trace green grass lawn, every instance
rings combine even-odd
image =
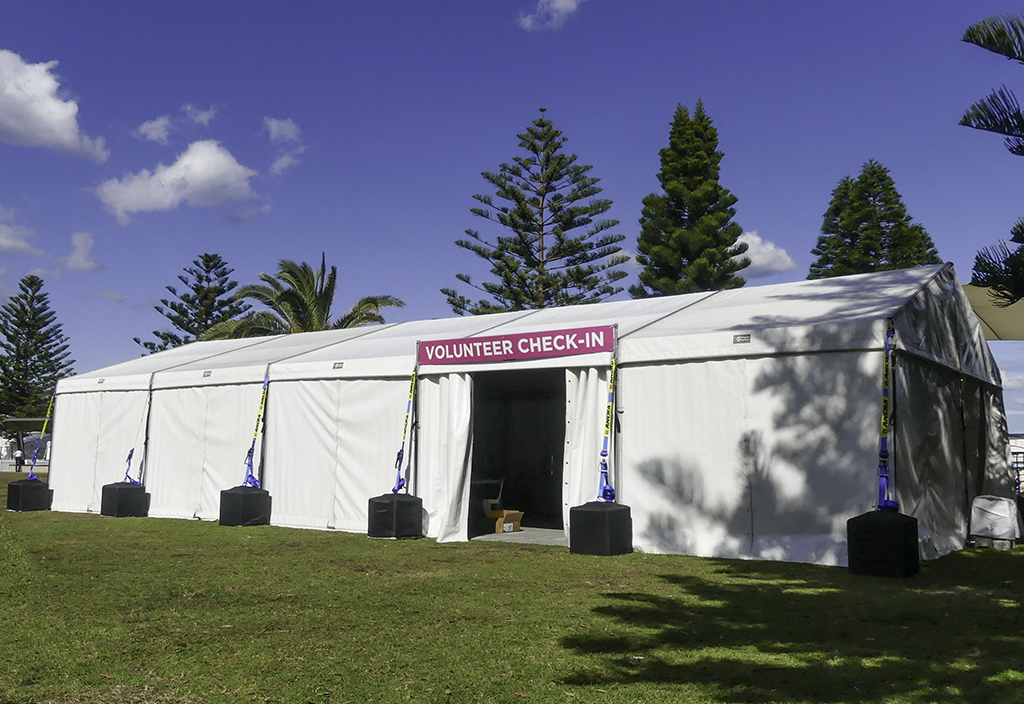
[[[383,541],[360,535],[268,527],[230,528],[199,521],[118,518],[48,512],[0,513],[0,702],[751,702],[1024,702],[1024,551],[967,551],[922,564],[922,573],[908,581],[854,576],[842,568],[636,554],[614,557],[578,556],[560,548],[482,542],[437,544],[431,540]],[[25,475],[0,475],[3,504],[7,482]]]

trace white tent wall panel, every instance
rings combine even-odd
[[[631,506],[634,526],[634,545],[645,552],[678,553],[707,556],[740,556],[748,543],[749,503],[744,501],[744,482],[737,459],[737,448],[746,427],[742,402],[745,390],[743,360],[727,360],[701,363],[656,365],[623,368],[621,386],[621,460],[623,468],[620,502]]]
[[[746,361],[746,429],[738,447],[751,509],[751,543],[746,555],[756,558],[846,565],[846,520],[872,508],[877,479],[882,352],[833,352],[807,355],[787,355],[754,359]]]
[[[473,382],[470,374],[452,373],[439,376],[424,376],[419,379],[417,407],[416,458],[411,491],[423,500],[426,516],[424,529],[427,536],[436,538],[440,542],[468,540],[468,511],[473,450],[472,445],[472,416]]]
[[[338,443],[338,381],[308,381],[300,383],[273,381],[268,390],[266,433],[266,473],[263,487],[270,492],[272,499],[271,521],[278,525],[307,528],[335,528],[336,454]]]
[[[98,449],[101,444],[110,444],[110,439],[100,435],[101,411],[105,394],[91,393],[87,394],[64,394],[56,397],[54,412],[55,428],[57,420],[77,429],[76,433],[54,433],[48,482],[54,492],[52,506],[55,511],[84,512],[95,510],[95,493],[96,465],[100,462]]]
[[[395,458],[401,442],[401,435],[408,403],[409,379],[393,379],[389,380],[347,380],[341,383],[338,398],[338,436],[335,502],[335,527],[340,530],[366,533],[368,525],[368,498],[388,493],[394,486],[396,477]],[[409,458],[408,441],[403,469]]]
[[[895,437],[893,450],[896,496],[901,511],[918,519],[921,554],[927,559],[933,559],[962,548],[966,542],[969,511],[970,478],[965,455],[964,419],[961,413],[962,382],[958,374],[934,366],[902,360],[897,366]]]
[[[587,368],[565,370],[566,385],[565,438],[563,456],[563,526],[568,540],[570,524],[569,512],[571,508],[597,499],[600,486],[600,454],[603,444],[603,432],[607,401],[609,369]],[[610,440],[608,463],[610,472],[609,481],[621,494],[622,489],[621,474],[617,469],[614,425]]]
[[[154,516],[215,520],[219,519],[220,491],[242,484],[245,477],[245,457],[251,443],[263,384],[165,389],[153,392],[147,488],[152,496],[150,514]],[[257,441],[254,466],[260,463],[260,445]]]
[[[262,393],[262,384],[207,387],[207,413],[205,418],[202,487],[199,512],[196,517],[203,520],[218,520],[220,512],[220,491],[243,484],[246,474],[246,454],[251,446]],[[257,439],[253,462],[254,469],[260,466],[261,461],[259,440]]]
[[[75,427],[77,432],[55,435],[48,482],[54,491],[53,509],[74,512],[100,512],[102,485],[123,480],[128,452],[135,447],[132,469],[133,478],[138,478],[138,469],[143,460],[144,424],[149,390],[61,394],[55,401],[54,420]]]
[[[632,507],[636,546],[644,551],[845,564],[845,520],[870,508],[877,469],[877,416],[881,354],[832,353],[624,368],[621,392],[623,407],[621,449],[624,474],[622,501]]]
[[[150,517],[196,518],[200,507],[200,496],[205,448],[204,426],[208,410],[206,388],[153,391],[151,401],[150,434],[147,453],[147,467],[146,486],[151,496]]]
[[[400,444],[408,396],[409,380],[364,379],[314,382],[272,382],[268,410],[268,457],[265,487],[273,499],[272,524],[298,527],[329,528],[352,532],[366,532],[368,524],[368,498],[389,492],[395,481],[394,457]]]
[[[987,435],[985,409],[985,390],[983,384],[968,376],[961,376],[960,400],[962,412],[961,416],[963,427],[963,450],[965,499],[966,515],[970,516],[970,507],[975,497],[985,492],[986,478],[987,474],[985,464],[988,440]]]
[[[1015,482],[1016,473],[1011,467],[1011,453],[1008,441],[1009,435],[1003,399],[1002,390],[989,387],[982,387],[983,402],[982,409],[985,417],[984,426],[986,441],[984,450],[985,480],[980,493],[1014,498],[1017,490]]]

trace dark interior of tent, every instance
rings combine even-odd
[[[563,525],[562,515],[563,451],[565,431],[565,373],[563,369],[546,369],[485,372],[474,375],[473,424],[473,456],[469,516],[469,537],[495,532],[494,521],[487,518],[487,508],[523,511],[522,526],[561,529]]]

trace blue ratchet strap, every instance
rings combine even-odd
[[[265,377],[262,392],[261,400],[257,416],[255,428],[252,443],[247,453],[245,462],[247,469],[246,475],[243,485],[249,486],[256,489],[260,488],[260,483],[254,473],[253,460],[256,441],[258,436],[268,393],[269,381],[269,371]]]
[[[137,486],[141,486],[141,481],[135,481],[130,475],[131,467],[131,463],[134,451],[133,447],[128,453],[126,462],[127,466],[125,476],[123,481]]]
[[[40,480],[34,471],[37,463],[39,448],[42,444],[51,415],[55,398],[55,389],[50,399],[43,427],[40,433],[39,439],[33,453],[31,467],[27,476],[27,480]]]
[[[398,494],[406,485],[406,480],[402,475],[402,468],[404,456],[404,447],[406,442],[416,385],[418,368],[414,368],[411,379],[401,446],[396,457],[395,467],[397,476],[395,485],[392,490],[393,494]]]
[[[135,449],[133,446],[130,450],[127,456],[126,463],[127,466],[124,481],[126,483],[130,483],[137,486],[141,486],[142,473],[140,469],[140,478],[138,482],[130,477],[131,463]],[[139,435],[143,428],[144,423],[147,421],[149,413],[148,410],[151,403],[152,395],[152,378],[151,376],[149,395],[146,412],[140,418],[139,425],[136,432],[135,441],[137,442]]]
[[[883,363],[882,405],[878,479],[878,500],[877,511],[898,511],[899,505],[895,500],[889,498],[890,490],[889,455],[888,443],[890,412],[890,388],[892,345],[894,331],[890,320],[885,339],[885,349]]]
[[[604,431],[603,446],[601,453],[600,468],[601,468],[600,485],[598,499],[607,502],[614,502],[616,497],[615,489],[608,481],[608,470],[609,440],[612,426],[614,410],[614,385],[616,366],[616,360],[612,357],[609,377],[608,398]]]

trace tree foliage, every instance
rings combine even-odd
[[[1006,307],[1024,298],[1024,248],[1019,245],[1024,245],[1024,219],[1019,219],[1011,230],[1011,241],[1018,246],[1012,248],[1004,240],[990,247],[981,248],[976,256],[972,274],[971,283],[976,286],[990,288],[989,294],[998,307]]]
[[[1011,230],[1011,241],[1019,246],[1013,248],[1005,241],[981,249],[976,256],[972,278],[972,284],[989,288],[995,304],[999,306],[1009,306],[1024,297],[1024,246],[1024,219],[1020,219]],[[1005,148],[1012,154],[1024,157],[1024,116],[1014,93],[1003,86],[968,108],[960,122],[964,126],[1003,135]],[[1024,12],[987,18],[968,27],[961,39],[1024,65]]]
[[[0,309],[0,404],[0,415],[20,417],[43,417],[47,410],[50,398],[59,379],[72,373],[74,360],[70,358],[69,343],[54,312],[50,307],[48,294],[42,292],[43,279],[30,274],[19,281],[19,293],[9,299]]]
[[[832,193],[832,199],[825,213],[820,235],[812,252],[817,258],[810,268],[809,279],[814,279],[904,268],[941,263],[934,244],[923,226],[913,223],[887,169],[876,160],[869,160],[864,165],[858,178],[844,177]]]
[[[320,267],[316,272],[307,262],[298,263],[285,259],[279,260],[277,274],[260,273],[259,278],[262,283],[242,286],[236,294],[236,299],[248,299],[265,306],[265,309],[252,310],[239,317],[223,321],[213,326],[202,335],[200,339],[218,339],[241,338],[356,327],[368,324],[385,322],[380,309],[387,307],[404,307],[404,302],[390,295],[368,296],[359,299],[348,312],[332,320],[332,309],[337,285],[337,267],[333,266],[327,272],[324,255]]]
[[[959,123],[964,126],[1004,135],[1006,148],[1015,155],[1024,156],[1024,116],[1014,93],[1003,86],[969,107]],[[962,40],[1020,63],[1024,64],[1024,13],[989,17],[966,28]]]
[[[495,189],[494,195],[473,195],[483,207],[470,208],[473,215],[504,228],[505,233],[487,241],[477,230],[466,229],[469,239],[456,240],[456,244],[489,263],[494,280],[475,284],[469,274],[457,274],[455,278],[487,296],[474,302],[453,288],[441,289],[456,314],[478,314],[598,302],[623,290],[614,284],[627,275],[617,267],[629,260],[618,245],[625,237],[610,232],[619,221],[599,218],[611,208],[611,200],[596,198],[601,192],[599,179],[590,175],[593,166],[577,164],[578,156],[563,152],[566,139],[541,110],[541,115],[518,136],[521,153],[495,171],[481,173],[486,182]]]
[[[150,353],[158,352],[183,345],[198,339],[202,334],[215,325],[243,314],[252,307],[232,297],[232,292],[239,284],[229,278],[233,271],[218,254],[204,253],[194,260],[191,267],[186,267],[178,279],[187,289],[180,294],[174,286],[165,287],[177,300],[161,299],[161,305],[154,306],[155,310],[167,318],[178,332],[164,331],[152,331],[158,341],[143,341],[138,338],[132,338]]]
[[[746,281],[736,273],[751,264],[749,258],[743,256],[748,245],[738,241],[743,231],[734,221],[737,198],[719,182],[720,162],[724,155],[718,149],[718,133],[700,100],[691,117],[687,108],[678,105],[670,129],[668,146],[660,150],[661,168],[657,178],[663,190],[643,198],[637,260],[642,266],[638,284],[630,287],[629,293],[636,298],[742,287]]]

